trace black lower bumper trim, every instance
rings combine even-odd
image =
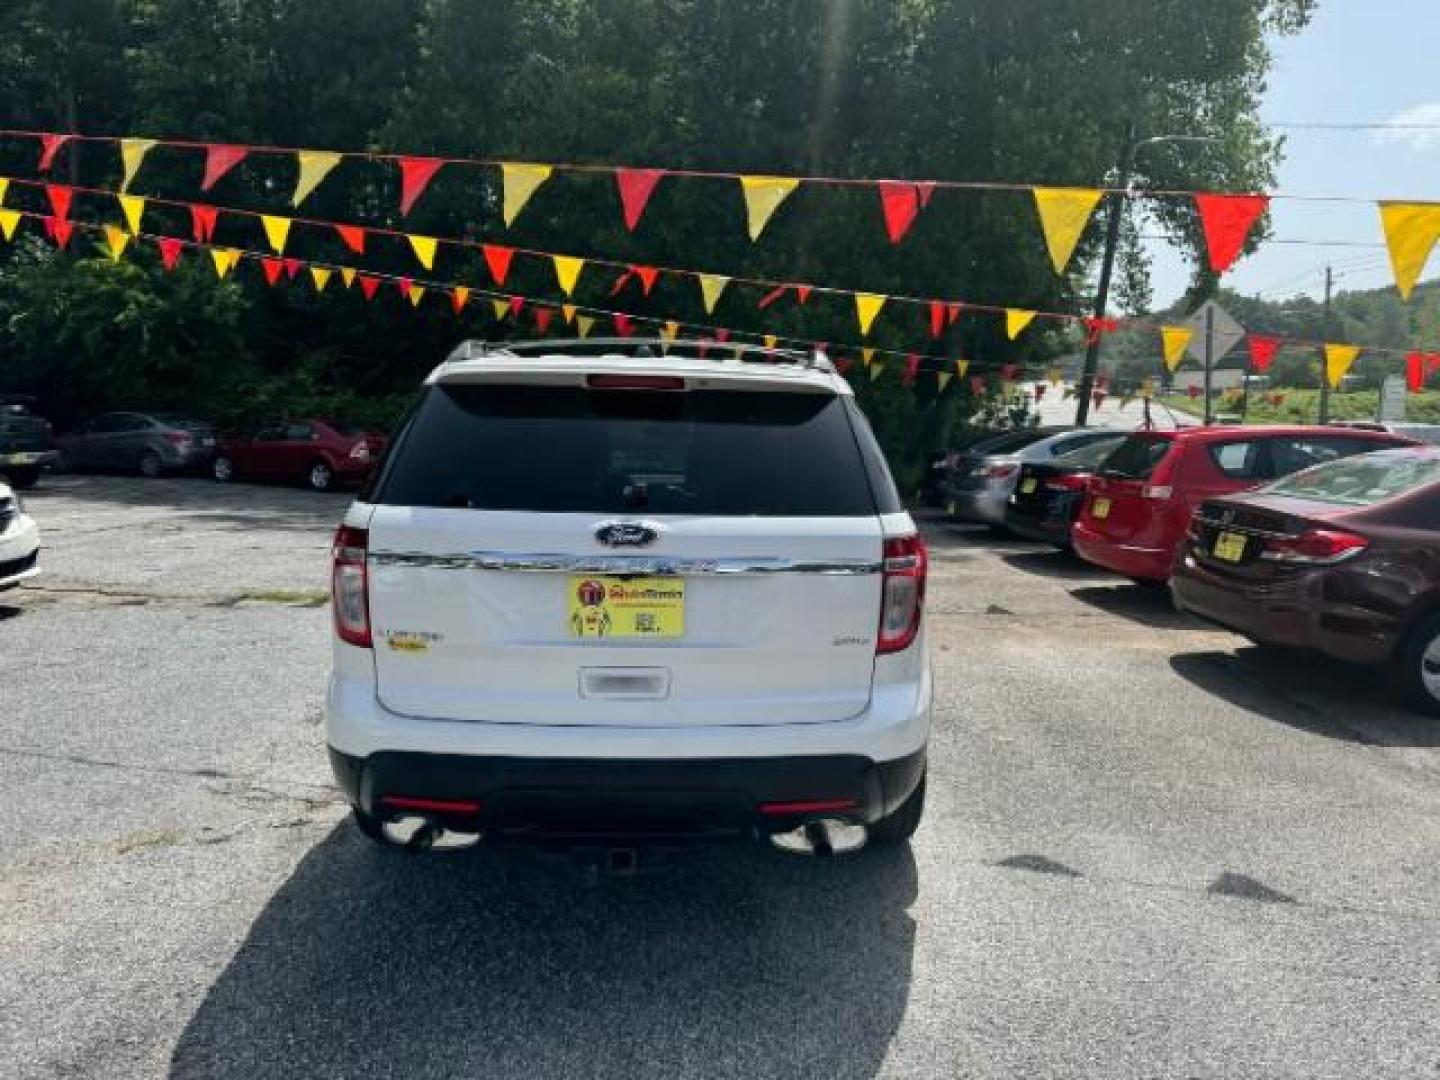
[[[637,838],[673,841],[745,838],[793,829],[811,816],[829,816],[871,824],[895,810],[914,791],[925,771],[925,752],[881,764],[859,755],[734,759],[637,760],[520,758],[381,752],[362,759],[330,749],[335,778],[351,802],[365,813],[381,818],[397,816],[384,797],[480,803],[479,814],[427,814],[444,824],[506,838],[572,842]],[[818,815],[801,810],[780,814],[761,813],[761,806],[821,801],[852,801],[854,807]]]

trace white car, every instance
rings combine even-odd
[[[327,698],[327,734],[333,768],[365,835],[424,847],[446,831],[635,852],[647,842],[770,837],[782,845],[823,852],[909,839],[922,815],[932,686],[922,618],[928,554],[849,387],[823,357],[671,344],[626,342],[459,347],[435,372],[375,480],[348,511],[333,548],[334,662]]]
[[[40,545],[40,534],[35,521],[25,513],[19,497],[8,485],[0,481],[0,591],[10,589],[39,573],[38,556]]]

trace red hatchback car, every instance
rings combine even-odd
[[[1104,462],[1091,482],[1084,505],[1071,535],[1075,551],[1088,561],[1148,585],[1167,582],[1194,510],[1205,500],[1243,491],[1328,461],[1397,446],[1415,445],[1413,441],[1384,433],[1307,426],[1211,427],[1134,433]]]
[[[289,421],[261,428],[246,436],[226,439],[221,444],[212,463],[212,473],[215,479],[225,483],[239,478],[303,483],[316,491],[328,491],[342,483],[364,480],[387,445],[384,437],[328,421],[308,419]]]

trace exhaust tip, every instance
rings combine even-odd
[[[865,826],[837,819],[817,819],[808,822],[799,828],[785,833],[771,834],[770,841],[777,849],[792,854],[825,857],[837,854],[850,854],[863,848],[868,838],[868,831]]]

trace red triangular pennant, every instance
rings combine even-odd
[[[548,333],[554,313],[554,309],[543,306],[535,306],[533,313],[535,324],[539,332],[543,335]]]
[[[957,322],[963,306],[959,303],[951,302],[946,305],[947,324],[952,326]]]
[[[69,134],[43,134],[39,136],[41,141],[41,155],[39,160],[38,169],[42,174],[50,170],[60,149],[74,137]]]
[[[67,247],[73,233],[73,223],[69,221],[47,216],[44,220],[44,225],[47,235],[59,248],[63,249]]]
[[[917,190],[920,209],[927,209],[936,186],[935,182],[928,181],[915,184]]]
[[[366,242],[366,230],[362,227],[346,225],[335,225],[336,232],[349,250],[357,254],[364,254]]]
[[[357,278],[361,291],[366,301],[373,301],[378,291],[380,283],[379,279],[373,276],[361,274]]]
[[[714,331],[714,337],[716,342],[722,344],[728,342],[731,336],[731,331],[724,328],[719,328]]]
[[[618,276],[611,289],[609,296],[613,298],[620,293],[634,276],[634,269],[630,268]]]
[[[976,375],[970,377],[970,386],[972,394],[979,396],[984,393],[986,389],[986,380],[984,376]]]
[[[803,306],[807,303],[812,293],[813,289],[812,285],[796,285],[795,289],[798,304]]]
[[[628,315],[616,313],[613,318],[615,328],[617,335],[623,338],[629,338],[634,332],[634,327],[631,319]]]
[[[46,184],[45,189],[55,218],[62,220],[68,219],[73,198],[73,190],[68,186],[53,184]]]
[[[918,375],[921,359],[919,355],[911,353],[907,355],[905,359],[905,365],[902,380],[903,385],[909,386],[914,384]]]
[[[941,337],[944,331],[946,323],[946,307],[944,303],[937,301],[931,301],[929,306],[931,337],[937,339]]]
[[[1425,380],[1425,356],[1419,352],[1412,352],[1406,356],[1406,375],[1407,387],[1411,393],[1418,393],[1423,389]]]
[[[1217,275],[1226,272],[1239,257],[1255,224],[1268,208],[1271,199],[1264,195],[1234,195],[1196,194],[1194,198],[1204,231],[1211,268]]]
[[[1429,353],[1424,355],[1425,363],[1425,373],[1427,378],[1430,376],[1440,372],[1440,353]]]
[[[914,183],[883,180],[878,185],[887,233],[892,244],[898,244],[909,231],[918,214],[920,202],[919,190]]]
[[[1266,373],[1271,365],[1282,344],[1282,339],[1278,337],[1256,334],[1249,334],[1248,342],[1252,366],[1255,373],[1262,375]]]
[[[303,268],[304,264],[299,258],[288,257],[283,260],[283,265],[286,273],[291,280],[295,279]]]
[[[620,195],[625,223],[629,231],[634,232],[656,186],[665,173],[663,169],[636,169],[618,168],[615,175]]]
[[[511,248],[492,245],[482,245],[483,255],[495,285],[503,287],[507,278],[515,251]]]
[[[1042,382],[1034,385],[1034,398],[1038,404],[1043,399],[1048,389],[1048,385]]]
[[[1118,329],[1118,321],[1112,318],[1102,318],[1088,317],[1083,320],[1086,330],[1086,345],[1095,345],[1104,334],[1115,333]]]
[[[509,310],[512,317],[518,318],[525,306],[525,298],[518,296],[512,296],[509,300]]]
[[[654,268],[645,266],[636,266],[632,268],[641,283],[644,296],[649,296],[658,278],[658,270]]]
[[[213,240],[215,230],[219,212],[217,208],[197,204],[193,204],[189,207],[192,220],[192,233],[197,243],[207,243]]]
[[[404,299],[408,301],[413,282],[409,277],[400,277],[393,282],[400,296]]]
[[[761,298],[757,305],[758,310],[765,310],[779,300],[786,293],[788,286],[781,286],[776,288]]]
[[[284,268],[282,261],[278,258],[262,257],[260,261],[264,276],[268,284],[273,287],[277,284]]]
[[[1014,363],[1007,363],[1002,366],[1001,379],[1005,382],[1013,382],[1016,378],[1019,369],[1019,365]]]
[[[165,271],[172,271],[177,263],[184,243],[176,238],[164,237],[156,241]]]
[[[402,179],[402,188],[400,208],[402,216],[408,215],[418,197],[423,193],[436,173],[445,163],[444,159],[419,157],[402,157],[399,162]]]
[[[1187,395],[1192,399],[1199,398],[1203,392],[1202,388],[1198,385],[1191,385],[1187,387]]]
[[[201,184],[201,190],[209,191],[217,181],[247,156],[248,151],[244,148],[230,145],[216,145],[206,146],[206,159],[204,175]]]

